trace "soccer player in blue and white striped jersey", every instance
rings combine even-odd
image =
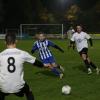
[[[55,48],[62,52],[64,52],[60,47],[56,45],[52,42],[46,39],[45,35],[42,33],[40,33],[40,35],[39,33],[37,37],[38,39],[34,44],[31,51],[32,55],[37,49],[39,52],[40,60],[43,62],[44,66],[50,68],[53,73],[58,76],[62,79],[63,75],[63,71],[64,71],[63,67],[57,64],[56,63],[54,57],[51,52],[49,48],[50,46]]]

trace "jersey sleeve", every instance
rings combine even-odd
[[[24,51],[23,56],[24,62],[27,62],[33,64],[35,63],[36,57],[31,56],[29,53],[25,52]]]
[[[48,42],[48,46],[50,46],[54,47],[55,45],[53,42],[49,41]]]
[[[85,35],[86,39],[90,39],[91,38],[89,34],[85,33]]]
[[[35,42],[32,48],[32,51],[36,51],[38,48]]]

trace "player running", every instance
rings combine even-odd
[[[74,41],[76,44],[77,50],[82,58],[88,70],[88,74],[91,74],[92,72],[92,71],[91,67],[95,69],[96,69],[97,74],[99,74],[99,70],[97,66],[96,68],[96,66],[90,59],[88,55],[88,44],[87,40],[89,40],[91,47],[93,46],[92,40],[90,36],[86,33],[82,31],[82,27],[81,26],[77,26],[77,32],[73,34],[72,38],[71,39],[70,47],[73,47],[74,49]]]
[[[55,48],[62,52],[65,52],[63,50],[52,42],[46,39],[45,35],[42,33],[41,33],[37,35],[38,40],[35,42],[32,48],[31,53],[33,54],[37,49],[39,51],[39,55],[41,60],[43,63],[45,67],[50,68],[52,72],[56,75],[60,77],[61,80],[63,78],[63,74],[64,70],[63,67],[57,64],[56,63],[54,58],[49,48],[50,46]]]
[[[0,100],[5,100],[5,97],[9,95],[10,94],[15,94],[16,96],[23,97],[25,95],[27,99],[28,100],[34,100],[34,96],[33,96],[32,92],[27,84],[24,80],[23,78],[24,76],[23,67],[23,63],[26,62],[27,62],[40,67],[43,67],[43,64],[36,59],[36,58],[31,56],[31,55],[24,51],[20,50],[16,48],[16,38],[15,34],[7,34],[5,38],[6,43],[7,47],[8,48],[4,50],[4,51],[0,53]]]

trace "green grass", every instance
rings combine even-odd
[[[100,98],[100,76],[97,76],[95,72],[91,75],[87,75],[86,70],[83,63],[80,58],[78,53],[77,52],[72,50],[68,50],[67,47],[68,43],[64,40],[53,40],[53,41],[64,49],[65,53],[60,53],[58,50],[52,49],[53,54],[54,54],[57,61],[57,63],[61,64],[65,69],[65,76],[62,81],[50,72],[42,69],[36,68],[34,67],[30,64],[25,63],[24,67],[25,73],[25,80],[30,86],[35,96],[35,100],[99,100]],[[89,48],[89,53],[91,57],[91,58],[96,64],[98,67],[100,64],[100,42],[99,40],[95,40],[94,43],[94,48],[90,49]],[[34,41],[28,40],[19,41],[19,42],[17,46],[21,49],[30,52],[33,42]],[[72,91],[71,95],[66,96],[61,94],[61,89],[63,85],[65,85],[68,84],[72,87]],[[24,98],[20,98],[13,95],[6,97],[6,100],[27,100]],[[4,42],[2,41],[0,41],[0,51],[2,51],[5,47]],[[37,54],[34,54],[34,56],[37,56]]]

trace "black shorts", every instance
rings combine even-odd
[[[19,97],[23,97],[25,93],[26,94],[30,92],[30,90],[29,86],[25,83],[24,87],[19,91],[21,92],[15,93],[6,93],[0,92],[0,98],[3,98],[6,96],[11,95],[9,94],[13,94]],[[0,100],[1,100],[2,99],[0,99]]]
[[[88,48],[83,48],[79,53],[80,55],[85,54],[87,55],[88,53]]]

